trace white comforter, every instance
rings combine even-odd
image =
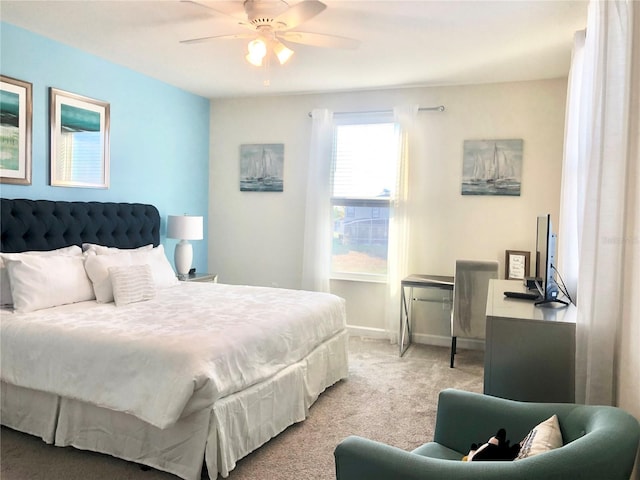
[[[123,306],[86,302],[22,314],[3,311],[1,317],[0,343],[1,353],[0,376],[3,381],[20,386],[53,393],[133,415],[161,429],[171,425],[183,415],[212,404],[215,400],[268,378],[286,366],[303,358],[317,345],[345,328],[345,305],[342,299],[330,294],[292,290],[205,283],[183,282],[177,285],[159,290],[154,300]]]

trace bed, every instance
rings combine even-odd
[[[1,199],[0,287],[2,291],[0,370],[1,424],[40,437],[47,443],[100,452],[166,471],[188,480],[198,479],[206,472],[211,479],[228,476],[236,462],[293,424],[304,420],[316,399],[328,387],[347,376],[347,338],[344,300],[331,294],[274,288],[177,281],[159,241],[160,219],[157,208],[145,204]]]

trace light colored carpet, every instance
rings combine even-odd
[[[456,358],[456,368],[449,369],[449,348],[413,345],[402,358],[398,358],[397,347],[385,341],[353,337],[349,344],[349,377],[326,390],[312,407],[306,420],[289,428],[265,445],[238,462],[237,468],[230,473],[229,480],[327,480],[335,478],[333,449],[345,436],[356,434],[409,450],[432,439],[439,391],[446,387],[481,392],[483,380],[483,351],[460,350]],[[142,471],[137,465],[101,454],[47,445],[38,438],[2,427],[0,441],[1,480],[177,480],[175,476],[154,470]]]

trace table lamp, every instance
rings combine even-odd
[[[189,240],[199,240],[203,239],[203,216],[194,216],[185,214],[180,216],[176,215],[168,215],[167,237],[181,240],[175,247],[174,260],[175,266],[179,277],[183,278],[187,276],[191,267],[193,256],[193,250]]]

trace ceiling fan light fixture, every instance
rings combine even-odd
[[[286,64],[295,52],[282,42],[329,48],[357,48],[359,42],[349,38],[328,34],[321,34],[294,30],[301,24],[313,18],[328,7],[320,0],[301,0],[290,6],[286,0],[242,0],[246,19],[238,18],[208,5],[204,5],[204,0],[181,0],[188,2],[198,4],[233,18],[236,24],[252,30],[253,34],[245,33],[239,33],[223,35],[215,35],[181,40],[181,43],[192,44],[217,39],[251,39],[247,45],[248,52],[245,56],[247,62],[254,66],[268,68],[272,60],[271,53],[276,57],[280,65]]]
[[[248,63],[257,67],[258,67],[262,66],[262,62],[263,58],[261,57],[253,57],[249,54],[248,53],[245,57]]]
[[[284,65],[291,57],[294,53],[294,51],[288,48],[281,43],[276,43],[273,48],[274,52],[278,59],[281,65]]]
[[[267,48],[266,43],[261,39],[260,38],[250,41],[247,47],[249,52],[246,56],[247,61],[251,64],[255,66],[262,66],[262,62],[267,53]]]

